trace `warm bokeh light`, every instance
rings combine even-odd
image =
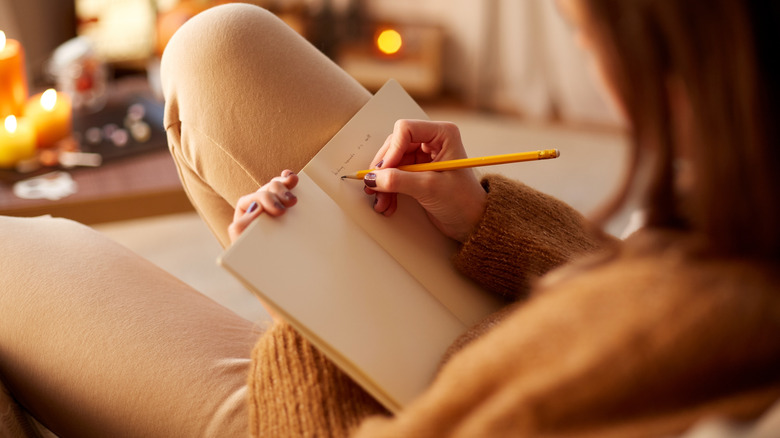
[[[4,124],[7,132],[12,134],[16,132],[17,126],[17,120],[15,116],[11,115],[9,115],[5,120]]]
[[[41,105],[44,109],[48,111],[52,111],[56,104],[57,98],[57,92],[53,89],[48,89],[41,95]]]
[[[401,49],[403,42],[400,33],[392,29],[386,29],[381,32],[376,39],[377,46],[380,51],[388,55],[396,54]]]
[[[6,37],[4,32],[2,31],[0,31],[0,51],[1,51],[5,48],[6,42]]]

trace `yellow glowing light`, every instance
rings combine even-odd
[[[15,133],[15,132],[17,128],[17,120],[15,116],[11,115],[9,115],[5,120],[4,124],[5,126],[6,131],[11,134]]]
[[[5,48],[6,42],[6,36],[4,32],[2,31],[0,31],[0,51],[1,51]]]
[[[56,104],[57,98],[57,92],[53,89],[48,89],[41,95],[41,105],[44,109],[51,112]]]
[[[402,48],[403,41],[400,33],[392,29],[388,29],[383,31],[377,36],[376,42],[378,49],[383,53],[390,55],[397,53]]]

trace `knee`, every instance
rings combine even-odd
[[[54,236],[71,235],[75,233],[82,233],[91,229],[77,222],[68,219],[60,218],[56,218],[48,216],[30,217],[22,217],[0,216],[0,239],[4,244],[17,242],[23,246],[25,241],[29,242],[33,242],[39,239],[46,241]]]
[[[184,56],[201,53],[208,55],[218,55],[225,50],[230,50],[242,39],[247,37],[246,33],[259,28],[265,30],[271,28],[281,22],[275,15],[258,6],[242,3],[231,3],[212,7],[198,14],[186,22],[177,30],[168,43],[163,54],[163,63],[168,64],[167,60]]]
[[[26,254],[30,258],[39,262],[45,257],[51,256],[54,249],[59,250],[59,242],[78,242],[82,246],[91,240],[91,236],[100,234],[90,228],[77,222],[67,219],[46,216],[29,218],[12,217],[0,216],[0,239],[9,258],[15,260],[21,260]]]
[[[256,94],[261,89],[272,89],[284,80],[289,69],[299,67],[290,65],[293,57],[310,58],[306,52],[310,44],[277,17],[264,9],[254,5],[236,3],[217,6],[202,12],[185,23],[170,40],[163,54],[161,65],[161,80],[165,102],[165,127],[170,127],[181,121],[204,121],[216,116],[220,117],[224,109],[240,101],[249,100],[247,82],[251,81]],[[220,114],[213,114],[207,111],[215,111]],[[256,102],[258,96],[252,95]]]
[[[92,229],[71,220],[46,217],[28,218],[0,217],[0,239],[3,243],[4,261],[0,279],[0,290],[10,293],[11,290],[20,290],[27,294],[39,283],[57,282],[65,276],[79,274],[72,270],[94,250],[92,243],[101,235]],[[0,301],[4,305],[8,298]]]
[[[257,45],[276,40],[274,35],[293,31],[274,15],[259,6],[240,3],[233,3],[213,7],[193,17],[178,29],[168,43],[162,57],[161,71],[163,88],[166,95],[175,88],[173,84],[202,77],[209,81],[225,80],[223,74],[237,65],[236,60],[246,56],[249,49],[257,51]]]

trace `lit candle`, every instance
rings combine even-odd
[[[35,132],[31,123],[25,118],[17,118],[12,115],[5,117],[4,127],[0,127],[0,168],[13,168],[20,161],[34,157],[36,152],[36,141]]]
[[[28,89],[26,77],[23,48],[18,41],[11,39],[6,39],[5,33],[0,30],[0,119],[10,114],[20,115],[24,107],[28,93]]]
[[[37,143],[39,148],[46,148],[54,146],[57,142],[71,135],[72,129],[72,110],[71,101],[68,95],[64,93],[58,93],[53,89],[49,89],[44,92],[33,96],[28,102],[25,108],[24,116],[32,121],[37,137]]]

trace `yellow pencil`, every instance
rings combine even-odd
[[[517,162],[550,159],[556,158],[560,156],[560,152],[556,149],[548,149],[544,150],[509,154],[481,157],[461,159],[436,162],[424,163],[399,166],[399,170],[414,172],[425,171],[442,171],[493,165],[512,163]],[[363,179],[366,174],[377,169],[362,170],[352,175],[345,175],[340,178],[344,179]]]

